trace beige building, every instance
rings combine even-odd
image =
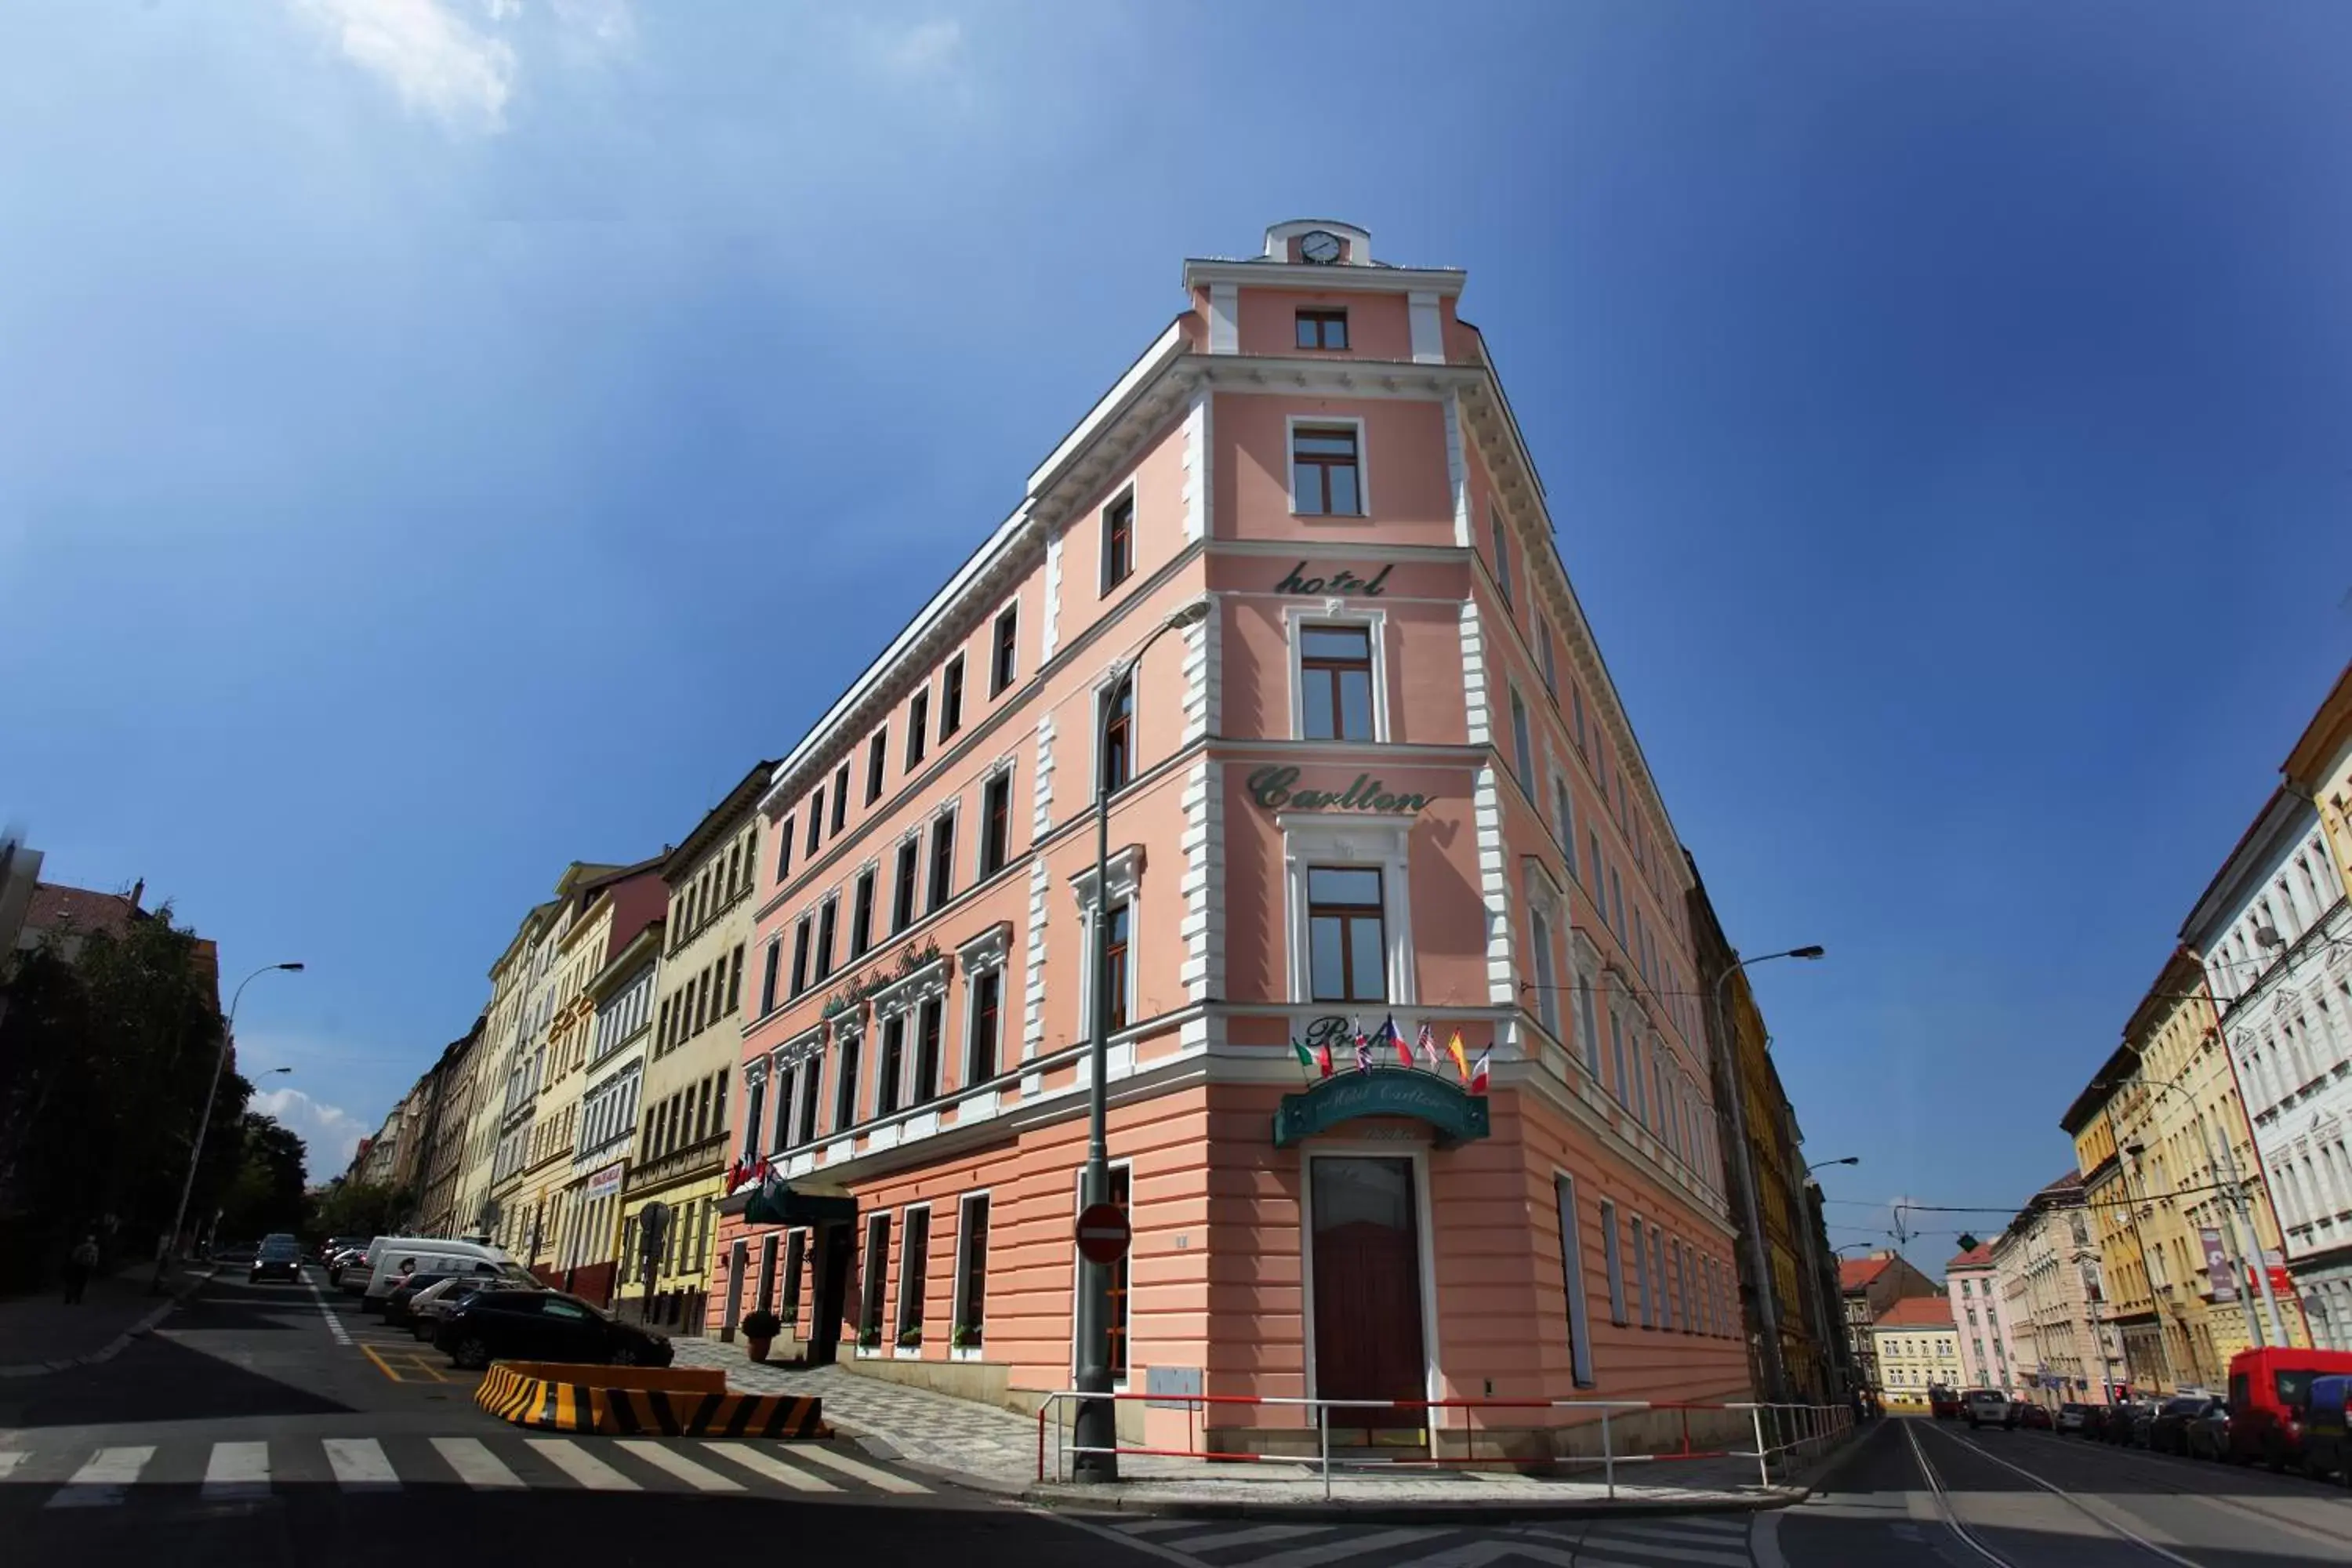
[[[762,844],[755,806],[776,764],[764,761],[752,768],[660,866],[667,908],[633,1146],[621,1192],[616,1303],[635,1302],[630,1315],[648,1319],[677,1332],[698,1333],[710,1290],[717,1203],[726,1195],[730,1098],[742,1040],[755,872]],[[662,1205],[649,1281],[646,1279],[645,1215],[651,1204]],[[776,1259],[762,1251],[763,1279],[773,1280]],[[772,985],[772,968],[760,979]]]
[[[1930,1389],[1960,1389],[1964,1380],[1956,1329],[1947,1300],[1938,1295],[1899,1298],[1872,1323],[1870,1332],[1879,1377],[1882,1403],[1888,1408],[1927,1408]]]
[[[507,1173],[500,1168],[501,1138],[508,1113],[508,1090],[521,1046],[537,945],[559,905],[552,900],[530,910],[489,972],[492,991],[484,1016],[475,1068],[477,1088],[469,1105],[451,1210],[456,1229],[466,1234],[491,1234],[501,1229],[492,1190]]]
[[[2082,1174],[2070,1170],[2035,1194],[1991,1247],[2015,1356],[2013,1366],[2022,1394],[2048,1405],[2101,1397],[2105,1359],[2096,1307],[2104,1293],[2102,1257],[2093,1232]]]

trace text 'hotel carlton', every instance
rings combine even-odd
[[[734,1195],[725,1204],[709,1325],[722,1331],[764,1303],[808,1352],[1025,1408],[1070,1384],[1095,925],[1108,922],[1109,1153],[1135,1241],[1114,1277],[1113,1360],[1122,1387],[1273,1397],[1722,1400],[1748,1397],[1749,1373],[1685,900],[1695,879],[1555,549],[1547,502],[1478,331],[1456,314],[1464,274],[1378,261],[1362,229],[1303,220],[1270,228],[1260,258],[1185,263],[1186,307],[1029,477],[1024,500],[775,770],[762,800]],[[1369,1411],[1334,1422],[1437,1450],[1580,1448],[1590,1410]],[[1293,1406],[1234,1405],[1207,1419],[1212,1447],[1286,1447],[1312,1423]],[[1181,1436],[1184,1411],[1122,1404],[1122,1434]],[[780,1224],[749,1224],[744,1200],[763,1170],[789,1185]],[[1096,880],[1093,807],[1110,791],[1108,875]],[[1444,1048],[1458,1033],[1469,1060],[1492,1051],[1483,1094]],[[1116,670],[1168,620],[1129,681]]]

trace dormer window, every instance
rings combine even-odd
[[[1343,351],[1349,348],[1347,312],[1343,310],[1301,310],[1296,315],[1296,346],[1307,350]]]

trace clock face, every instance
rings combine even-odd
[[[1312,230],[1302,236],[1300,253],[1305,261],[1320,265],[1333,264],[1340,258],[1343,249],[1342,239],[1328,231]]]

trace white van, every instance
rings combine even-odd
[[[488,1276],[505,1274],[518,1267],[503,1249],[482,1243],[428,1237],[379,1237],[371,1247],[362,1306],[378,1311],[402,1279],[410,1275],[466,1273]]]

